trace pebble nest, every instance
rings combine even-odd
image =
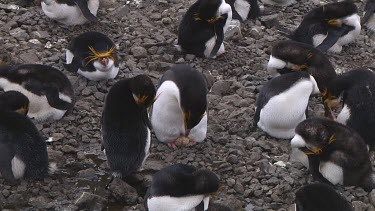
[[[307,12],[325,2],[302,0],[289,7],[264,6],[264,10],[271,15],[241,24],[242,35],[225,41],[226,53],[215,60],[198,58],[193,55],[185,55],[177,52],[173,46],[176,42],[179,22],[188,8],[195,1],[187,0],[154,0],[132,1],[119,0],[100,8],[98,12],[99,23],[70,27],[64,26],[46,17],[39,6],[16,9],[0,9],[0,43],[3,43],[2,52],[10,52],[12,63],[39,63],[52,66],[62,71],[65,58],[65,47],[73,37],[87,31],[98,31],[107,34],[117,45],[121,59],[119,75],[113,80],[94,82],[64,70],[74,87],[77,101],[73,110],[62,119],[55,122],[37,124],[37,127],[45,137],[53,137],[55,141],[48,145],[50,160],[56,163],[61,171],[41,181],[23,181],[17,186],[8,186],[0,177],[0,209],[9,210],[143,210],[143,197],[154,173],[169,164],[182,163],[211,170],[219,176],[224,186],[217,195],[215,201],[228,206],[235,210],[288,210],[294,202],[294,194],[296,190],[306,184],[314,182],[307,169],[300,164],[289,162],[290,141],[271,138],[258,129],[251,130],[255,108],[256,96],[263,83],[271,78],[265,69],[274,42],[287,39],[278,33],[276,25],[280,25],[292,29],[296,28]],[[134,175],[128,185],[121,180],[116,180],[106,189],[109,178],[105,155],[100,151],[100,120],[106,94],[111,86],[118,80],[140,74],[148,74],[156,85],[163,72],[176,63],[188,63],[205,74],[210,82],[211,90],[208,95],[209,105],[208,136],[205,142],[189,147],[178,149],[172,149],[152,138],[151,154],[142,171]],[[327,54],[338,73],[362,66],[374,66],[375,38],[363,27],[361,34],[355,42],[343,48],[340,54]],[[339,187],[335,188],[346,197],[357,210],[375,210],[375,191],[368,193],[357,187]],[[309,105],[310,115],[323,116],[324,110],[318,99],[312,98]],[[364,2],[356,2],[362,15]],[[3,5],[12,4],[10,0],[2,0]]]

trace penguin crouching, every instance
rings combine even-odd
[[[74,38],[69,44],[66,50],[66,64],[64,64],[65,69],[72,72],[76,72],[81,75],[91,80],[97,81],[100,80],[112,79],[116,77],[118,73],[119,69],[119,64],[117,52],[115,44],[105,35],[101,33],[97,32],[86,32]]]
[[[155,88],[150,78],[145,75],[139,75],[132,78],[122,80],[114,84],[111,88],[106,98],[102,116],[102,124],[101,128],[102,134],[102,149],[104,149],[110,169],[115,177],[124,177],[128,176],[136,171],[141,167],[148,156],[151,143],[151,139],[150,124],[147,109],[153,103],[155,96]]]
[[[231,6],[232,12],[232,19],[240,20],[241,21],[245,21],[248,19],[255,19],[260,16],[260,9],[257,0],[226,0],[227,3]]]
[[[309,161],[309,168],[314,178],[315,179],[328,184],[350,186],[357,186],[361,187],[366,191],[370,191],[375,188],[375,176],[373,172],[369,154],[365,143],[359,134],[352,129],[334,121],[326,119],[312,118],[300,123],[296,128],[296,134],[291,141],[291,148],[297,148],[305,153]]]
[[[54,120],[58,120],[62,118],[68,110],[72,110],[74,103],[74,93],[73,88],[68,78],[63,73],[56,69],[45,65],[33,64],[26,64],[24,65],[0,67],[0,88],[4,89],[4,91],[9,91],[14,90],[22,93],[29,99],[30,103],[28,114],[29,117],[37,121]]]
[[[175,164],[162,169],[153,176],[153,180],[151,185],[149,188],[145,197],[145,207],[150,211],[169,211],[188,210],[192,210],[203,202],[204,204],[204,211],[208,210],[210,198],[210,194],[215,194],[219,188],[219,178],[213,173],[207,170],[198,170],[192,166],[184,164]]]
[[[296,126],[301,122],[306,119],[306,113],[309,98],[311,94],[318,94],[319,92],[315,79],[306,72],[300,72],[287,73],[274,78],[264,84],[260,92],[256,102],[256,112],[254,118],[254,126],[256,125],[268,134],[273,137],[285,139],[292,138],[295,133],[294,131]]]
[[[375,32],[375,0],[367,0],[365,7],[365,13],[361,23],[363,24],[361,25],[366,25],[368,29],[372,31],[373,32]]]
[[[232,11],[230,5],[225,2],[225,0],[197,0],[188,10],[180,23],[178,35],[178,44],[186,53],[193,54],[199,57],[215,58],[225,52],[223,41],[224,41],[224,34],[230,25],[232,18]]]

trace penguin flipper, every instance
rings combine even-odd
[[[72,104],[61,99],[60,100],[59,94],[59,90],[56,86],[52,85],[44,85],[44,87],[46,91],[46,97],[49,104],[53,107],[60,110],[69,110],[72,106]]]
[[[248,18],[253,19],[255,19],[260,16],[261,11],[260,10],[260,6],[259,8],[258,1],[256,0],[250,0],[250,10],[248,16]]]
[[[337,29],[336,28],[334,29],[329,30],[327,36],[320,45],[315,47],[323,52],[324,52],[331,48],[339,39],[342,35],[348,32],[354,28],[352,27],[347,25],[343,25]]]
[[[92,22],[97,22],[98,20],[98,19],[95,15],[94,16],[91,12],[88,7],[87,1],[85,0],[74,0],[74,1],[80,9],[82,13],[86,19]]]
[[[227,14],[223,14],[220,18],[214,25],[214,26],[216,37],[215,45],[212,50],[210,56],[212,58],[214,58],[218,52],[224,40],[224,31],[223,29],[225,25],[227,18],[228,15]]]
[[[11,162],[13,158],[15,153],[10,149],[8,145],[1,143],[0,144],[0,172],[3,178],[5,178],[6,181],[12,184],[14,184],[16,181],[12,171],[12,167]]]
[[[78,67],[74,61],[74,58],[71,64],[63,64],[64,68],[65,69],[70,72],[74,72],[74,73],[78,72],[79,67]]]
[[[368,0],[365,6],[365,14],[362,19],[361,22],[361,24],[365,24],[370,18],[374,13],[375,11],[375,2],[373,1]]]

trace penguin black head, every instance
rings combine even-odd
[[[311,15],[315,18],[322,20],[325,22],[330,26],[336,27],[340,27],[343,23],[344,22],[340,19],[347,17],[356,13],[358,13],[358,9],[355,4],[351,1],[341,1],[343,2],[330,3],[322,6],[316,9]]]
[[[16,91],[8,91],[1,94],[0,95],[0,110],[3,111],[14,111],[21,114],[26,115],[27,115],[29,106],[29,101],[27,97],[21,93]]]
[[[195,172],[194,173],[193,175],[195,183],[194,188],[197,194],[198,193],[202,194],[209,193],[215,193],[219,188],[219,183],[220,183],[219,179],[215,174],[210,171],[206,170],[199,170]]]
[[[154,86],[151,80],[148,76],[144,75],[139,75],[135,77],[130,79],[129,84],[130,82],[130,89],[133,93],[133,97],[137,105],[143,108],[147,108],[152,105],[155,100],[156,91]]]
[[[217,17],[216,18],[217,11],[220,6],[222,2],[222,0],[199,0],[200,4],[199,5],[198,14],[195,15],[195,19],[197,20],[201,20],[201,19],[205,20],[210,23],[214,23],[215,22]]]

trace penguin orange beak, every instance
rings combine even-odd
[[[28,106],[25,106],[17,110],[16,111],[16,112],[23,115],[27,115],[29,109]]]
[[[140,106],[144,105],[146,100],[147,100],[148,96],[144,95],[140,96],[137,96],[135,102],[136,100],[136,104]]]
[[[332,26],[339,27],[341,27],[342,23],[343,22],[339,19],[332,19],[328,21],[328,24]]]
[[[105,66],[107,66],[109,62],[109,59],[107,58],[100,58],[98,59],[101,64]]]

